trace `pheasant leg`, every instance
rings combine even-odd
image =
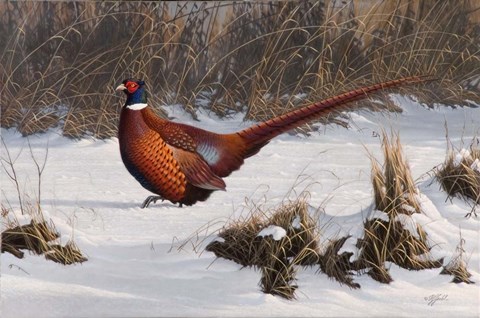
[[[144,201],[141,206],[142,210],[143,208],[147,208],[151,203],[156,203],[160,198],[163,202],[164,200],[164,198],[160,196],[156,195],[150,195],[152,196],[148,196]]]

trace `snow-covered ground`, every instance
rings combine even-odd
[[[449,200],[427,173],[444,161],[446,151],[445,121],[450,139],[457,147],[467,146],[480,127],[480,109],[454,109],[447,107],[429,110],[403,96],[391,95],[405,111],[401,114],[351,113],[351,129],[331,125],[323,126],[309,137],[284,135],[274,140],[257,155],[247,160],[243,167],[226,179],[227,191],[214,193],[208,201],[182,208],[163,201],[141,210],[140,205],[148,194],[128,173],[120,160],[117,139],[73,141],[62,137],[55,131],[29,138],[34,154],[41,163],[48,144],[48,158],[42,179],[41,198],[45,214],[54,221],[64,244],[72,237],[89,260],[81,265],[63,266],[29,254],[20,260],[5,252],[1,256],[1,317],[127,317],[166,316],[333,317],[375,316],[382,317],[478,317],[480,308],[479,218],[464,218],[472,208],[459,199]],[[413,176],[417,181],[425,214],[416,218],[424,227],[434,247],[432,255],[450,260],[461,237],[465,240],[465,257],[475,285],[453,284],[451,276],[439,275],[440,269],[409,271],[392,265],[388,268],[394,281],[388,285],[378,283],[366,275],[354,277],[362,289],[352,290],[331,280],[315,268],[301,268],[298,273],[296,300],[290,301],[262,293],[258,287],[260,273],[216,257],[203,249],[225,223],[249,211],[245,198],[271,208],[307,188],[313,210],[321,206],[326,212],[319,214],[323,240],[348,233],[359,235],[362,218],[371,210],[372,196],[369,151],[382,161],[379,134],[382,129],[399,133]],[[14,159],[21,187],[34,197],[37,189],[37,174],[26,140],[13,130],[1,130],[2,137]],[[246,126],[238,116],[229,120],[221,120],[200,111],[200,122],[194,121],[174,106],[167,106],[168,113],[180,121],[218,132],[234,131]],[[18,209],[15,188],[2,169],[1,176],[2,201]]]

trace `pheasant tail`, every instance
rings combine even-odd
[[[383,82],[353,90],[321,101],[289,112],[261,123],[252,126],[237,133],[245,142],[248,148],[244,158],[249,157],[255,154],[273,138],[287,131],[300,126],[316,118],[325,117],[334,111],[341,111],[351,108],[347,103],[364,98],[368,94],[381,90],[407,84],[422,82],[429,80],[429,76],[413,76],[394,80]]]

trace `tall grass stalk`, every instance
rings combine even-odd
[[[61,127],[64,135],[76,138],[87,136],[106,138],[115,135],[122,96],[114,94],[113,88],[126,77],[139,77],[146,80],[151,104],[158,108],[165,104],[179,104],[194,115],[200,100],[207,100],[209,108],[220,116],[228,116],[234,112],[244,112],[247,119],[262,120],[296,107],[367,83],[416,74],[432,74],[441,80],[422,89],[403,91],[417,95],[422,102],[430,104],[437,102],[456,104],[480,103],[474,83],[480,73],[479,20],[474,1],[403,1],[370,1],[368,5],[357,0],[340,6],[334,1],[266,2],[28,2],[0,1],[0,106],[2,127],[15,127],[25,135],[42,132],[54,127]]]

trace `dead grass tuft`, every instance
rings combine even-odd
[[[258,207],[252,210],[245,219],[235,221],[225,226],[220,232],[217,239],[207,246],[206,250],[212,252],[217,256],[233,261],[244,266],[259,268],[262,274],[260,285],[263,292],[281,296],[287,299],[295,299],[295,291],[298,286],[294,284],[296,271],[298,266],[319,266],[319,271],[323,272],[333,279],[352,288],[360,288],[359,284],[354,283],[350,275],[352,265],[349,260],[351,253],[337,254],[347,238],[339,239],[331,242],[324,248],[324,252],[320,253],[318,224],[308,212],[308,206],[305,195],[301,195],[296,201],[284,204],[271,211],[264,212]],[[267,235],[269,230],[272,235]]]
[[[64,246],[58,244],[50,245],[51,249],[45,255],[46,259],[51,260],[55,262],[60,263],[64,265],[68,265],[76,263],[81,263],[88,260],[81,252],[77,245],[71,240]]]
[[[263,291],[289,299],[294,298],[294,292],[297,287],[291,283],[295,280],[295,265],[315,265],[319,259],[317,236],[317,225],[308,212],[308,206],[305,198],[301,198],[296,201],[281,206],[273,212],[265,212],[259,209],[253,210],[246,219],[234,221],[223,228],[219,234],[219,238],[208,245],[205,250],[212,252],[218,257],[226,258],[244,266],[252,266],[259,267],[262,273],[260,284]],[[269,235],[268,229],[272,231],[272,235]]]
[[[478,138],[474,138],[470,144],[469,149],[456,150],[449,144],[445,161],[436,171],[436,177],[440,184],[443,190],[447,193],[449,198],[458,197],[462,198],[467,201],[473,203],[472,211],[467,216],[473,214],[477,216],[476,209],[480,203],[480,151]]]
[[[463,247],[465,240],[461,237],[459,244],[458,244],[454,255],[448,264],[446,264],[440,274],[451,275],[454,277],[452,281],[454,283],[462,283],[472,284],[474,283],[470,278],[472,275],[468,272],[466,263],[464,259],[464,255],[465,251]]]
[[[308,213],[308,207],[304,198],[297,201],[283,205],[273,212],[265,212],[259,209],[255,210],[248,215],[246,219],[234,221],[223,228],[218,235],[220,239],[209,244],[206,249],[215,253],[218,257],[222,257],[233,261],[244,266],[265,266],[267,261],[266,253],[280,246],[284,253],[284,258],[294,258],[300,255],[302,257],[296,260],[296,263],[302,265],[312,265],[318,262],[317,229],[316,223]],[[259,236],[259,233],[264,229],[274,226],[285,230],[285,234],[281,239],[272,241],[271,238]],[[266,216],[271,213],[270,217]]]
[[[411,175],[410,169],[407,162],[404,158],[399,136],[394,134],[389,138],[384,130],[382,133],[382,146],[384,158],[384,163],[382,168],[377,160],[371,156],[372,168],[372,180],[374,195],[375,208],[390,215],[395,215],[400,213],[409,215],[420,212],[420,207],[417,198],[417,189]]]
[[[23,258],[24,254],[21,250],[25,249],[29,250],[38,255],[45,253],[49,250],[48,242],[61,237],[55,229],[53,223],[48,223],[41,217],[36,216],[29,224],[21,225],[15,219],[10,221],[1,235],[2,241],[2,252],[9,252],[19,258]],[[2,206],[2,210],[6,211],[3,217],[4,221],[10,214],[10,210],[4,206]],[[28,213],[32,213],[33,211],[31,206],[28,206]],[[36,212],[35,215],[39,215]]]
[[[353,289],[361,288],[359,284],[354,282],[351,276],[351,272],[353,269],[353,265],[350,261],[350,257],[354,254],[350,252],[344,252],[340,255],[339,251],[349,237],[345,237],[340,239],[331,241],[327,246],[325,252],[321,255],[319,259],[320,270],[331,278],[334,279],[340,283],[348,286]]]
[[[392,262],[406,269],[415,270],[441,267],[443,260],[430,260],[430,247],[427,241],[427,235],[421,226],[414,221],[412,215],[416,213],[422,213],[417,197],[417,189],[413,181],[408,164],[403,156],[400,140],[397,134],[392,136],[390,141],[384,131],[382,143],[384,158],[384,163],[381,169],[376,160],[372,157],[372,179],[375,202],[375,212],[364,222],[364,236],[356,242],[359,250],[359,256],[355,265],[356,269],[369,269],[368,275],[384,284],[393,281],[385,267],[385,262]]]
[[[2,210],[6,213],[2,213],[6,228],[1,234],[1,252],[8,252],[19,258],[23,258],[25,253],[21,250],[27,250],[36,255],[44,255],[46,259],[51,260],[66,265],[81,263],[87,260],[75,244],[71,241],[64,246],[52,243],[57,242],[60,237],[52,221],[47,222],[44,218],[40,207],[25,203],[29,201],[24,201],[24,208],[26,213],[31,217],[31,223],[20,225],[17,219],[11,216],[12,213],[10,209],[2,205]]]
[[[261,275],[261,279],[259,283],[262,291],[269,294],[281,296],[286,299],[295,299],[295,291],[298,286],[294,284],[296,272],[294,264],[286,255],[286,249],[279,243],[271,238],[264,238],[265,251],[263,256],[265,257],[264,263],[260,267]]]
[[[30,154],[37,171],[38,182],[37,197],[35,200],[30,197],[21,189],[15,163],[3,138],[1,138],[2,144],[2,154],[6,154],[0,158],[0,163],[6,174],[15,187],[20,212],[22,216],[30,218],[30,223],[26,224],[21,224],[10,206],[1,203],[1,215],[5,230],[1,232],[1,252],[8,252],[19,258],[23,258],[25,253],[21,250],[28,250],[34,254],[39,255],[45,255],[46,258],[65,265],[84,262],[88,259],[82,255],[80,251],[72,241],[68,242],[65,246],[61,246],[58,241],[61,236],[57,231],[53,222],[45,220],[41,205],[41,182],[48,155],[48,144],[45,153],[44,163],[40,163],[34,155],[32,148],[29,142],[28,143]]]
[[[416,224],[416,232],[407,229],[404,222],[390,219],[387,221],[379,219],[373,219],[365,222],[364,227],[364,237],[358,240],[357,247],[360,251],[358,260],[354,267],[357,269],[369,268],[368,274],[377,281],[384,283],[388,283],[393,281],[385,267],[385,262],[391,262],[409,270],[418,270],[432,268],[437,268],[442,266],[443,260],[431,260],[429,256],[430,252],[430,247],[427,242],[427,235],[423,230],[420,225]],[[407,222],[414,222],[410,216],[406,216]]]

